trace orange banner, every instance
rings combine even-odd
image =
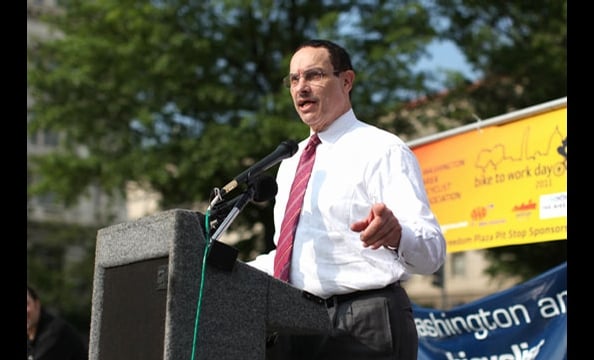
[[[447,243],[448,252],[453,252],[509,245],[567,239],[567,107],[559,108],[503,124],[470,131],[418,146],[412,147],[420,163],[430,203],[442,227]]]

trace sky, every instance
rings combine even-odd
[[[453,42],[449,41],[435,41],[429,45],[429,51],[431,55],[431,58],[426,58],[420,61],[416,66],[420,69],[427,69],[454,70],[461,71],[465,76],[471,80],[475,80],[479,77],[477,73],[472,71],[471,67],[466,60],[463,54]]]

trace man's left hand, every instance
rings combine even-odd
[[[364,247],[370,247],[373,249],[377,249],[382,246],[393,248],[398,248],[400,241],[402,230],[400,223],[389,208],[384,203],[377,203],[373,205],[367,218],[351,224],[351,231],[360,232],[360,237]]]

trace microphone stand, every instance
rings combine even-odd
[[[238,216],[239,212],[243,210],[249,201],[253,199],[255,192],[254,186],[251,186],[244,192],[242,197],[238,199],[229,213],[217,229],[211,238],[211,241],[215,241],[219,239],[224,231],[226,230],[235,219]]]
[[[255,189],[252,184],[235,203],[232,209],[218,227],[209,242],[210,250],[207,257],[207,262],[212,265],[226,271],[231,271],[237,257],[238,251],[236,248],[218,241],[222,234],[231,224],[243,209],[253,198],[255,194]]]

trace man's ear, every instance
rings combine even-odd
[[[355,76],[355,74],[353,70],[346,70],[344,76],[344,81],[343,86],[349,86],[352,88],[354,82]]]

